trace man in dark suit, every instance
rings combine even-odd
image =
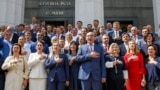
[[[112,42],[119,44],[123,43],[121,39],[122,31],[120,29],[120,23],[118,22],[114,22],[113,25],[113,31],[109,33],[108,34],[109,38],[110,36],[110,43],[114,43]]]
[[[64,48],[65,44],[65,39],[64,38],[60,38],[59,40],[59,44],[61,49],[61,54],[67,54],[68,52],[69,51]]]
[[[100,44],[102,44],[102,36],[105,35],[106,31],[105,33],[105,27],[103,26],[101,26],[99,30],[100,35],[95,38],[95,43]]]
[[[128,33],[126,32],[125,31],[122,35],[122,39],[123,43],[119,45],[120,51],[120,56],[124,56],[126,54],[129,40],[130,40],[130,37]]]
[[[94,34],[93,32],[89,32],[88,34],[87,32],[86,41],[87,39],[87,44],[84,45],[79,48],[77,55],[76,61],[81,63],[79,71],[79,75],[78,77],[81,81],[82,90],[102,90],[102,84],[100,83],[105,83],[106,81],[106,74],[104,62],[104,56],[103,56],[104,54],[102,46],[94,43],[94,38],[95,40]]]
[[[42,33],[41,32],[37,32],[36,37],[37,41],[44,41],[42,40],[43,38]],[[35,42],[31,44],[30,49],[32,53],[36,52],[36,42]],[[43,52],[47,54],[49,54],[49,51],[48,44],[44,43],[44,47]]]
[[[19,36],[18,35],[15,31],[14,33],[14,28],[9,26],[6,28],[8,29],[7,32],[8,30],[11,34],[10,39],[11,44],[17,43],[18,41]]]
[[[59,39],[63,38],[64,39],[65,39],[65,35],[62,34],[62,29],[59,27],[57,27],[56,30],[56,32],[54,36],[55,36]]]
[[[105,35],[103,35],[102,38],[102,44],[101,45],[103,46],[104,54],[108,54],[109,46],[109,40],[110,40],[109,36]]]

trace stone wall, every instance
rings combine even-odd
[[[105,22],[109,20],[110,21],[124,21],[133,20],[133,24],[141,28],[144,25],[149,24],[154,25],[153,13],[153,9],[152,0],[104,0],[104,14]]]

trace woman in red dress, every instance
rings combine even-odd
[[[143,57],[138,48],[138,46],[137,46],[135,41],[134,40],[130,40],[132,41],[129,41],[127,52],[124,57],[125,62],[126,66],[126,67],[128,70],[128,80],[126,88],[128,90],[142,90],[142,87],[144,87],[146,83],[145,78],[145,72],[144,61]]]

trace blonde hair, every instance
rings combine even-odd
[[[70,35],[71,37],[71,41],[73,38],[72,33],[68,32],[67,31],[66,36]]]
[[[59,48],[59,55],[61,52],[60,44],[58,42],[54,42],[52,46],[51,45],[52,48],[50,54],[49,52],[49,57],[52,57],[55,53],[53,51],[53,46],[54,44],[58,44]]]
[[[112,51],[113,46],[117,46],[118,48],[118,54],[120,51],[120,49],[117,43],[112,43],[109,48],[108,52],[111,56],[113,53],[113,49]]]
[[[127,53],[130,53],[129,43],[132,43],[130,42],[134,43],[135,47],[134,51],[135,53],[136,54],[140,52],[140,51],[137,44],[136,44],[135,40],[130,40],[128,43],[127,49]]]

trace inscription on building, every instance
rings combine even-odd
[[[42,6],[71,6],[73,4],[71,2],[67,1],[56,1],[52,2],[39,2],[39,5]]]
[[[60,11],[56,10],[54,11],[46,11],[45,14],[49,16],[56,15],[54,16],[64,15],[64,11]]]
[[[72,3],[74,2],[70,1],[41,1],[38,3],[40,7],[42,10],[46,9],[44,12],[41,14],[48,16],[62,16],[66,14],[65,11],[67,7],[71,7],[73,4]],[[57,8],[60,8],[62,10],[57,10]],[[50,8],[48,9],[45,8]]]

